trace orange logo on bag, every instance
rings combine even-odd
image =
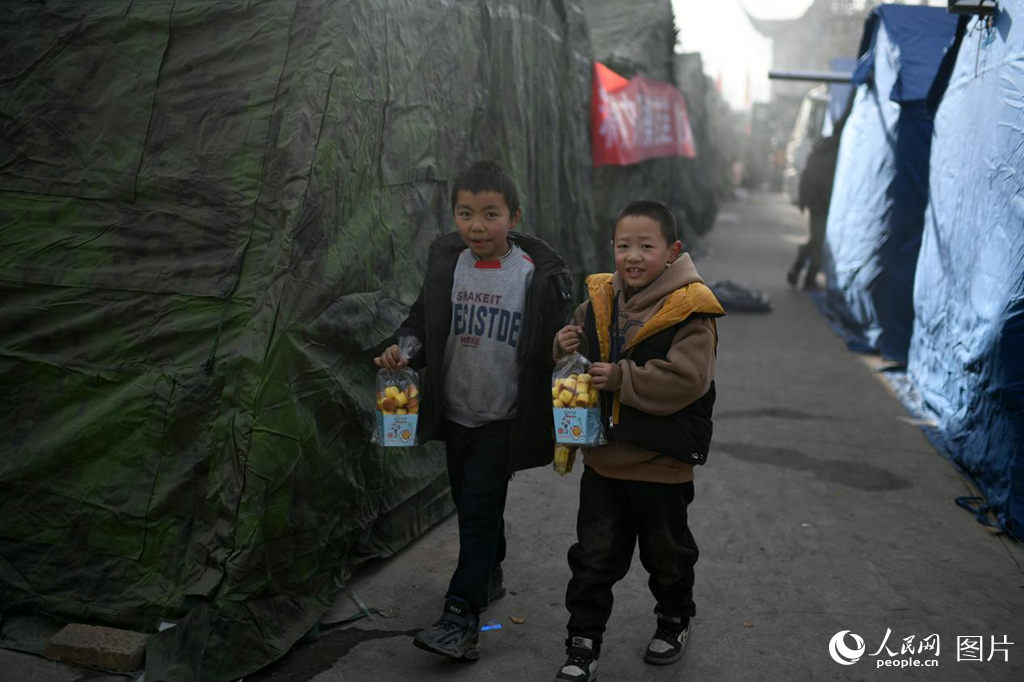
[[[404,430],[401,432],[401,436],[402,440],[408,440],[410,439],[412,434],[409,430]]]
[[[571,428],[571,433],[574,438],[578,438],[581,436],[582,432],[580,426],[576,425]]]

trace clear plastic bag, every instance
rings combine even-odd
[[[555,447],[553,461],[553,468],[557,474],[564,476],[571,473],[575,461],[577,448],[568,445],[560,444],[556,444]]]
[[[606,444],[601,417],[599,391],[592,386],[590,376],[587,372],[591,363],[583,356],[578,353],[571,353],[557,362],[552,375],[552,390],[553,410],[556,442],[562,444],[593,447]]]
[[[419,406],[418,374],[408,366],[397,370],[382,369],[377,372],[376,385],[376,406],[375,411],[376,427],[370,441],[384,447],[410,447],[418,444],[417,433]],[[408,361],[420,348],[420,341],[412,336],[400,338],[398,343],[400,356]]]

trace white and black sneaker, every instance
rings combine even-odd
[[[680,618],[677,622],[671,622],[676,619],[663,620],[659,618],[657,629],[646,650],[644,660],[648,663],[656,665],[666,665],[676,662],[682,657],[691,631],[691,626],[688,618],[684,624]],[[680,626],[685,626],[681,631]]]
[[[596,648],[593,639],[581,637],[573,637],[566,641],[568,658],[556,676],[556,682],[594,682],[596,678],[599,654],[599,644]]]

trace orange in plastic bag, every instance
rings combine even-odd
[[[417,373],[410,368],[406,367],[396,370],[382,369],[377,372],[376,389],[376,428],[371,439],[373,443],[386,447],[410,447],[418,444],[417,431],[420,396]],[[398,344],[401,357],[408,360],[420,349],[420,342],[414,337],[403,337]]]

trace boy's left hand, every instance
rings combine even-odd
[[[617,391],[621,386],[621,382],[622,378],[621,369],[618,364],[614,363],[597,362],[591,364],[588,371],[591,376],[592,383],[597,389],[607,391]]]

